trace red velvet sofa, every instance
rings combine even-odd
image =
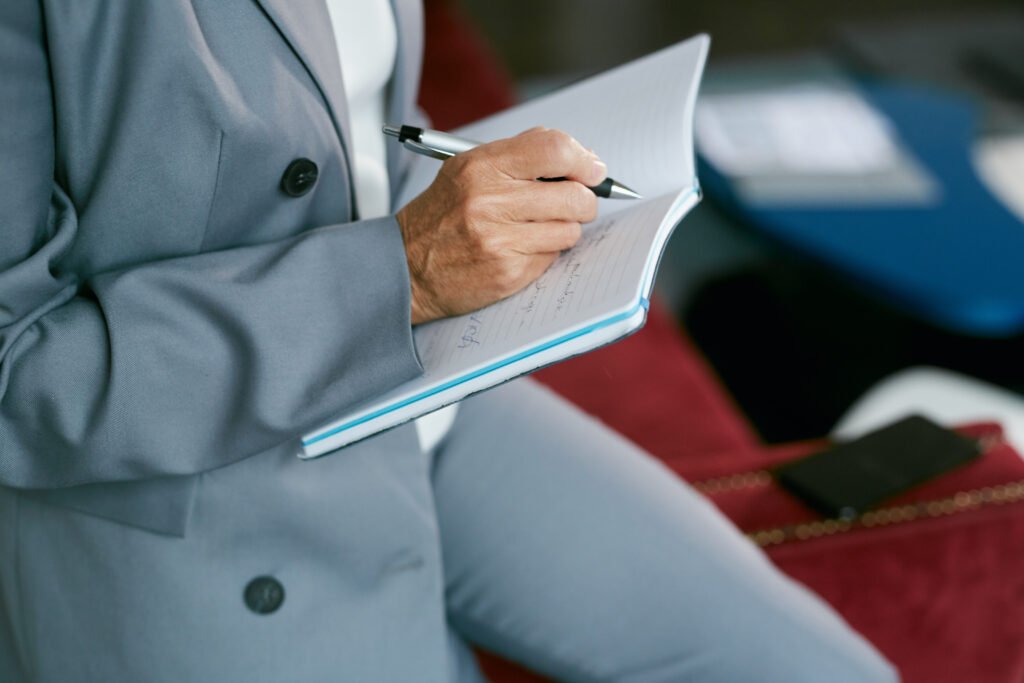
[[[770,448],[762,445],[703,358],[670,317],[655,304],[646,327],[628,340],[538,372],[537,378],[634,441],[706,493],[737,524],[765,546],[775,564],[822,595],[897,665],[906,682],[1018,683],[1024,680],[1024,504],[1024,462],[1007,446],[997,441],[978,465],[900,502],[871,524],[848,530],[815,523],[811,514],[773,488],[762,470],[770,465],[805,453],[821,444],[796,444]],[[441,129],[451,128],[510,105],[514,100],[506,75],[454,4],[446,0],[427,0],[426,51],[421,103]],[[496,683],[539,681],[544,679],[486,654],[480,654],[486,673]],[[998,426],[975,426],[974,433],[998,436]]]

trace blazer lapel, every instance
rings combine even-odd
[[[350,134],[345,89],[335,40],[325,2],[297,2],[293,0],[256,0],[305,67],[324,98],[345,152],[350,175],[352,171],[350,155]],[[388,92],[387,123],[404,123],[413,112],[421,74],[423,45],[423,14],[420,0],[391,0],[397,30],[398,46],[395,69]],[[401,146],[390,143],[387,147],[387,163],[392,182],[396,180],[400,165]],[[351,206],[355,207],[354,195]]]
[[[332,27],[325,3],[321,0],[314,2],[299,2],[295,0],[256,0],[306,69],[326,102],[327,108],[343,148],[350,178],[353,172],[350,154],[350,135],[345,89]],[[351,198],[352,206],[356,207],[354,193]]]

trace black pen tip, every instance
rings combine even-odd
[[[611,185],[608,192],[608,198],[619,199],[642,199],[642,195],[616,181],[612,181]]]

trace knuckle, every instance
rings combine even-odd
[[[576,158],[578,145],[572,137],[561,131],[556,130],[546,131],[546,144],[551,154],[559,161],[564,163],[571,162]]]
[[[581,227],[580,223],[572,221],[564,221],[557,225],[557,231],[553,232],[551,240],[551,247],[559,252],[573,247],[577,242],[581,235]]]
[[[462,197],[461,208],[464,217],[468,222],[473,223],[483,222],[487,220],[491,210],[490,203],[485,195],[469,192]]]
[[[566,232],[566,246],[563,248],[569,248],[577,243],[582,235],[582,227],[580,223],[576,222],[572,222],[567,225]]]
[[[461,215],[462,220],[469,226],[473,225],[475,221],[477,208],[475,198],[471,195],[461,195],[458,199],[455,205],[456,212]]]
[[[480,254],[485,252],[487,248],[488,235],[471,221],[467,221],[465,239],[466,246],[474,253]]]
[[[596,200],[592,192],[579,182],[566,182],[558,184],[565,187],[561,189],[563,205],[563,218],[567,220],[586,221],[592,212],[596,212]]]
[[[592,220],[596,217],[597,209],[597,199],[595,194],[587,187],[580,183],[572,183],[573,189],[573,194],[576,210],[574,217],[584,222]]]
[[[518,284],[521,277],[522,269],[520,265],[514,261],[509,259],[500,260],[495,269],[495,282],[497,286],[503,294],[508,294],[518,289]]]
[[[490,259],[499,257],[503,250],[503,246],[501,236],[498,232],[490,230],[476,230],[473,234],[473,247],[480,256]]]
[[[592,190],[580,184],[580,191],[582,194],[582,209],[581,222],[590,222],[596,219],[598,214],[598,204],[597,197]]]

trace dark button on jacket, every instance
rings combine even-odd
[[[288,195],[292,197],[300,197],[308,193],[316,183],[318,176],[318,167],[314,162],[306,158],[298,158],[290,163],[283,173],[280,185],[281,189]]]
[[[272,577],[262,576],[253,579],[246,587],[244,593],[245,604],[250,610],[258,614],[269,614],[274,612],[280,607],[284,600],[285,594],[282,584]]]

